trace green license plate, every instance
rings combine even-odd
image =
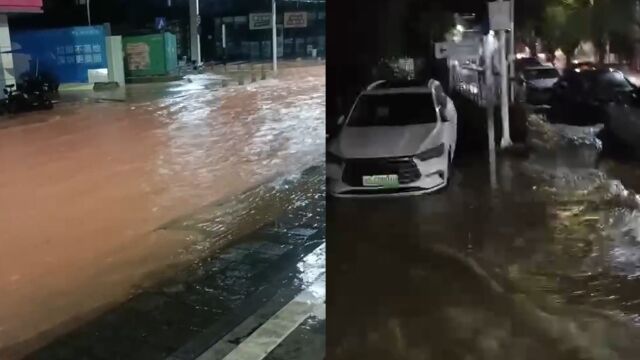
[[[399,182],[398,175],[393,174],[391,175],[381,175],[363,176],[362,181],[363,179],[363,186],[370,187],[388,187],[390,188],[399,187]]]

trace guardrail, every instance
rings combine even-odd
[[[484,68],[476,65],[465,65],[454,71],[451,78],[452,82],[452,90],[457,92],[469,99],[473,101],[480,106],[486,107],[491,99],[495,105],[495,99],[500,99],[500,90],[499,86],[493,86],[492,89],[488,86],[484,80]]]

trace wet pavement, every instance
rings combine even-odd
[[[0,261],[0,358],[17,358],[87,321],[147,287],[223,247],[233,240],[248,236],[275,219],[299,199],[274,187],[246,192],[262,184],[283,181],[322,161],[324,149],[324,67],[285,69],[278,78],[243,86],[220,88],[216,76],[196,75],[176,83],[127,86],[127,101],[97,102],[93,99],[63,103],[50,112],[36,112],[0,120],[0,226],[3,246]]]
[[[245,340],[297,294],[307,288],[323,275],[325,262],[324,249],[324,173],[321,166],[307,169],[301,176],[265,185],[251,190],[231,202],[250,205],[249,212],[261,213],[259,201],[250,200],[268,198],[265,203],[275,204],[272,193],[288,200],[281,215],[253,232],[235,240],[233,245],[210,253],[187,268],[173,273],[162,283],[138,289],[131,298],[26,357],[28,359],[160,359],[185,360],[196,359],[213,346],[226,345],[211,359],[221,359]],[[280,345],[278,352],[290,352],[304,345],[308,338],[321,344],[325,334],[309,319]],[[208,209],[181,221],[173,222],[168,228],[190,226],[200,227],[217,222],[219,213]],[[214,240],[217,236],[206,230],[205,237]],[[305,337],[310,328],[316,330]]]
[[[583,128],[548,124],[536,116],[529,120],[529,154],[499,155],[496,170],[496,183],[492,185],[487,154],[458,154],[453,182],[446,191],[426,196],[385,199],[329,199],[327,205],[328,268],[327,287],[327,358],[339,359],[637,359],[640,352],[640,242],[640,200],[634,193],[640,190],[640,163],[602,156],[602,144],[597,137],[599,128]]]

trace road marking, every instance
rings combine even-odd
[[[323,274],[319,279],[285,306],[254,332],[243,342],[225,357],[223,360],[262,360],[310,315],[314,315],[320,318],[324,318],[325,314],[325,275]],[[198,360],[204,360],[204,358],[198,358]]]

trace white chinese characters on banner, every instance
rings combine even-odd
[[[80,44],[78,45],[72,45],[58,46],[56,49],[56,54],[57,64],[62,65],[87,64],[103,64],[102,46],[99,44]]]

